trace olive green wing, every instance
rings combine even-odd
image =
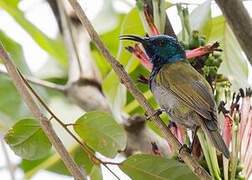
[[[167,64],[162,67],[156,76],[156,80],[159,85],[166,88],[172,94],[182,103],[190,108],[194,110],[203,117],[210,121],[206,121],[206,125],[207,125],[209,129],[216,130],[217,126],[216,104],[212,94],[212,90],[210,86],[203,76],[198,73],[189,63],[185,62],[174,62],[176,63]]]

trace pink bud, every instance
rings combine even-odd
[[[229,117],[225,117],[225,123],[223,132],[222,137],[223,135],[223,139],[227,147],[229,147],[232,136],[231,131],[232,126],[230,120],[230,118]]]
[[[152,34],[152,36],[156,36],[161,34],[160,33],[156,27],[154,23],[152,15],[149,13],[148,8],[145,8],[144,13],[145,11],[145,14],[146,20],[148,24]]]
[[[139,46],[139,44],[135,44],[135,48],[136,54],[135,56],[139,59],[143,66],[150,71],[152,70],[152,64],[151,64],[149,59],[145,53]]]
[[[204,46],[191,50],[187,52],[186,51],[186,55],[187,59],[200,56],[210,52],[217,51],[221,51],[221,49],[217,49],[217,48],[219,45],[218,41],[217,43],[216,41],[214,44],[206,46]]]

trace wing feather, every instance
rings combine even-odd
[[[162,67],[158,73],[156,79],[160,86],[164,87],[174,95],[180,102],[194,110],[207,120],[213,120],[217,122],[216,109],[216,104],[212,94],[212,90],[210,86],[203,76],[198,73],[189,63],[185,62],[174,62],[176,63],[167,64]]]

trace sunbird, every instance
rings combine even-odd
[[[217,117],[217,107],[211,87],[204,77],[194,69],[186,59],[186,54],[184,49],[175,38],[165,35],[161,35],[150,37],[142,37],[135,35],[122,35],[120,40],[132,40],[141,43],[153,66],[149,81],[149,86],[154,98],[160,107],[161,108],[155,112],[160,114],[165,111],[168,114],[170,121],[175,123],[180,126],[190,129],[194,132],[193,140],[189,149],[191,153],[194,140],[198,129],[201,128],[208,137],[217,150],[223,153],[226,158],[229,158],[229,151],[224,142],[219,132]]]

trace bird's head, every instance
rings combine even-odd
[[[184,50],[183,48],[175,38],[165,35],[161,35],[150,37],[142,37],[134,35],[122,35],[120,39],[123,40],[134,40],[132,41],[140,42],[143,46],[146,53],[150,59],[153,64],[162,64],[171,63],[177,61],[182,61],[186,59],[186,55]]]

